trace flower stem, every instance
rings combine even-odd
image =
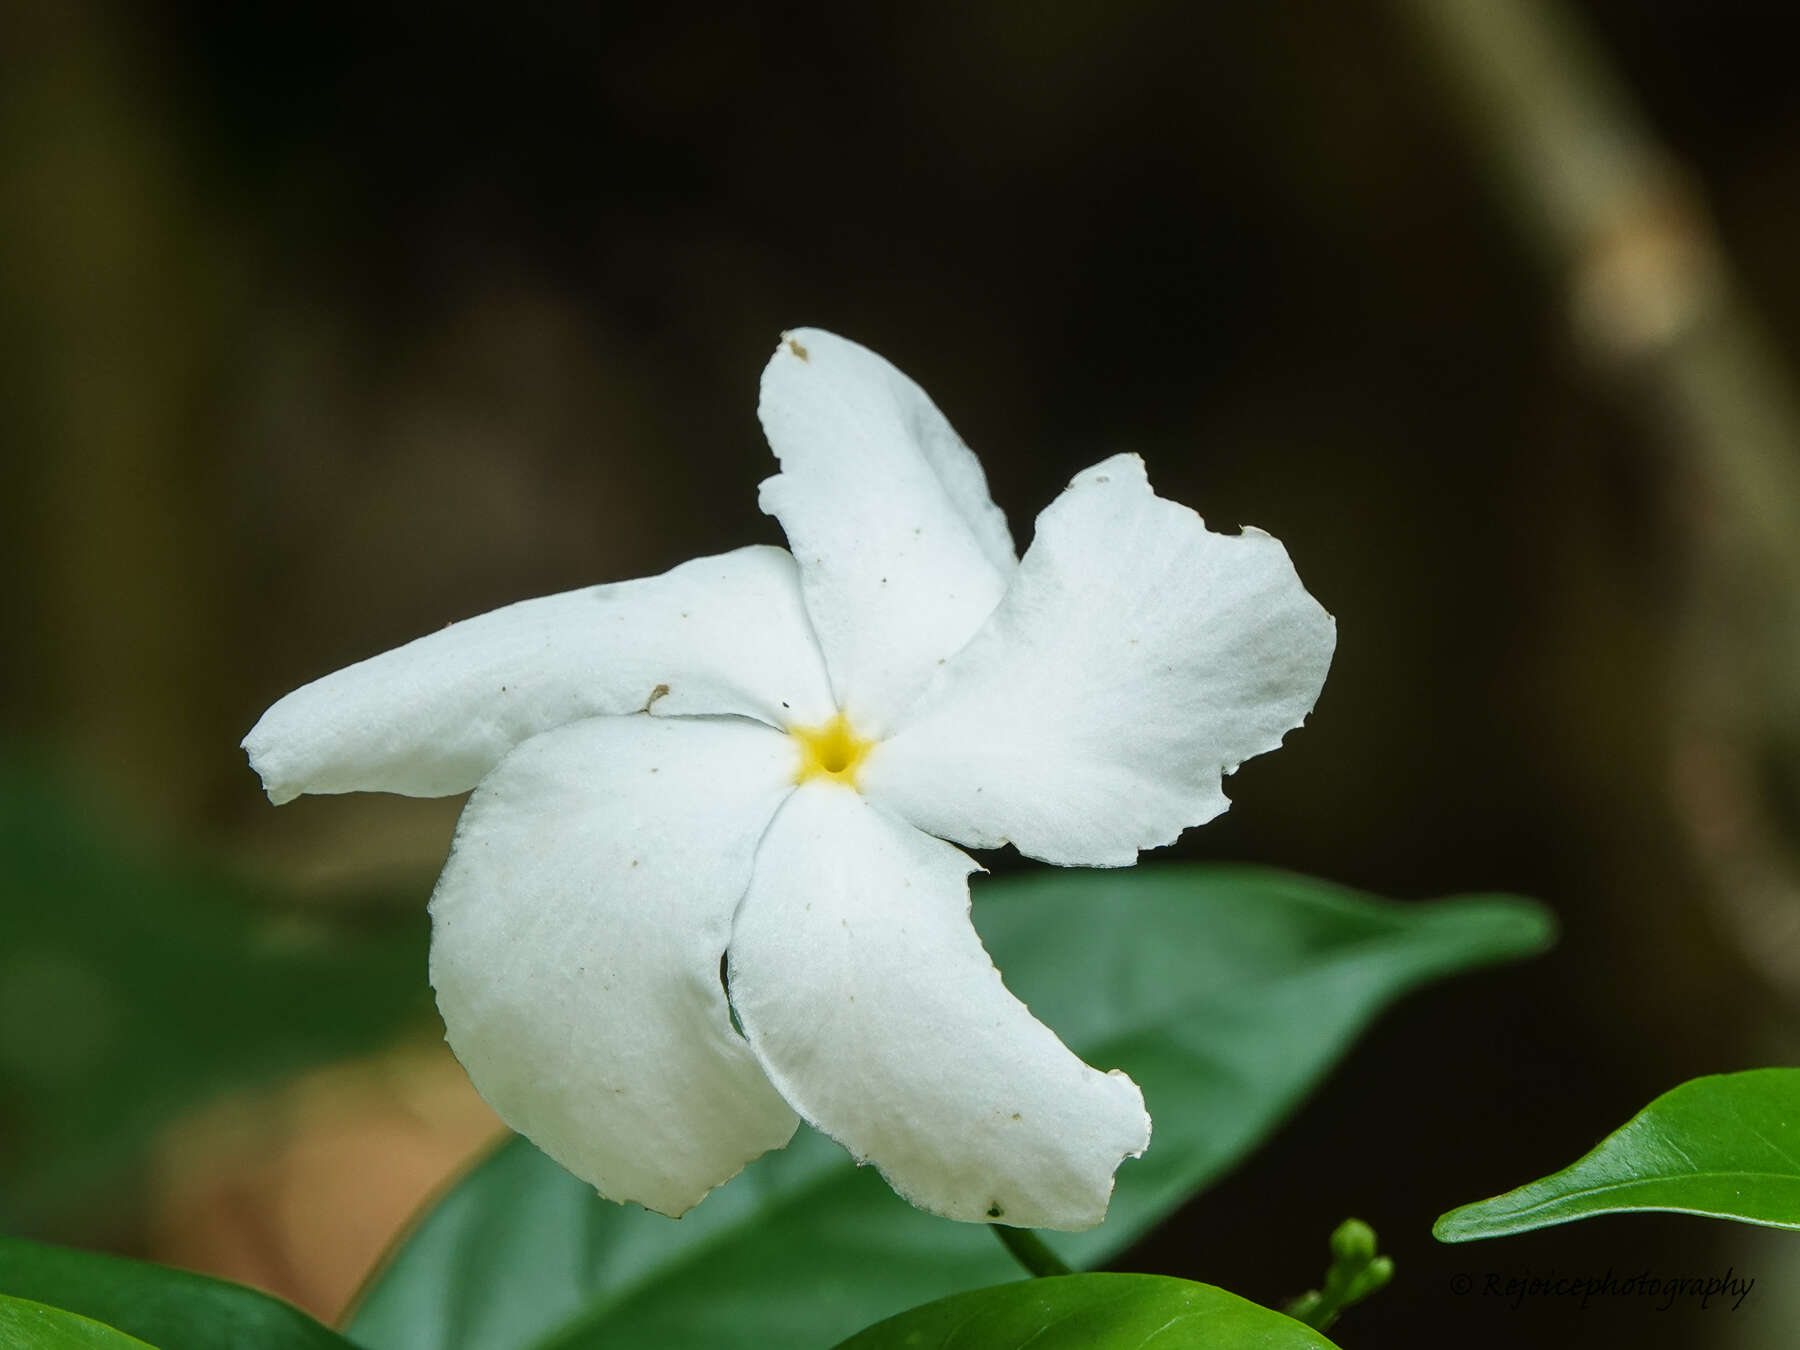
[[[1332,1260],[1322,1289],[1311,1291],[1289,1302],[1283,1310],[1286,1315],[1321,1331],[1327,1330],[1344,1310],[1364,1300],[1393,1280],[1394,1268],[1391,1258],[1377,1253],[1377,1239],[1373,1230],[1360,1220],[1348,1219],[1333,1232],[1330,1241]]]
[[[1034,1231],[997,1224],[989,1224],[991,1229],[1001,1243],[1029,1274],[1035,1277],[1066,1275],[1073,1273],[1070,1267],[1060,1259]]]

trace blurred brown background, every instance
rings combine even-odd
[[[235,745],[269,701],[314,676],[490,606],[780,537],[754,499],[771,466],[754,417],[757,372],[783,326],[818,323],[869,344],[921,381],[976,449],[1019,537],[1071,473],[1119,449],[1142,451],[1158,488],[1224,527],[1250,522],[1276,533],[1341,627],[1337,665],[1308,729],[1232,780],[1233,812],[1181,842],[1180,856],[1264,860],[1402,897],[1509,888],[1548,900],[1567,928],[1552,958],[1417,995],[1390,1016],[1273,1145],[1157,1235],[1137,1262],[1275,1302],[1317,1278],[1325,1232],[1348,1212],[1372,1221],[1401,1268],[1396,1285],[1341,1326],[1344,1344],[1788,1346],[1794,1237],[1671,1217],[1619,1218],[1459,1249],[1429,1239],[1436,1213],[1557,1168],[1682,1077],[1792,1059],[1800,966],[1794,874],[1800,681],[1791,377],[1800,334],[1800,87],[1780,6],[1716,0],[1223,5],[1160,3],[439,7],[68,3],[0,7],[0,516],[5,734],[70,771],[120,819],[322,898],[377,877],[422,903],[458,804],[350,797],[269,808]],[[492,1127],[424,1033],[415,1046],[225,1105],[177,1129],[105,1221],[73,1215],[44,1229],[252,1278],[329,1314],[402,1214]],[[1709,1274],[1731,1266],[1759,1283],[1741,1311],[1457,1299],[1454,1272]]]

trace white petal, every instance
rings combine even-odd
[[[793,559],[779,548],[756,546],[683,564],[657,577],[587,588],[515,604],[462,622],[308,684],[271,706],[243,743],[272,800],[279,804],[301,794],[384,790],[418,797],[467,791],[512,748],[534,734],[589,716],[649,710],[653,715],[740,714],[777,725],[817,723],[832,715],[829,684],[803,608]]]
[[[801,787],[783,806],[759,849],[753,880],[737,919],[730,949],[731,996],[746,1034],[774,1084],[807,1119],[843,1144],[859,1162],[874,1162],[893,1187],[912,1204],[950,1218],[1065,1229],[1092,1227],[1104,1217],[1117,1164],[1147,1147],[1149,1124],[1138,1088],[1123,1073],[1100,1073],[1082,1063],[1005,988],[969,921],[968,873],[978,868],[964,853],[895,819],[849,788],[821,782]]]
[[[991,501],[979,462],[920,388],[883,358],[854,343],[819,330],[799,329],[786,334],[763,373],[758,414],[783,471],[761,485],[761,508],[780,520],[801,569],[806,603],[825,654],[839,703],[859,728],[878,735],[914,696],[943,660],[962,646],[995,606],[1016,563],[1003,515]]]
[[[1274,748],[1316,702],[1335,646],[1335,622],[1303,588],[1280,542],[1255,529],[1234,536],[1210,533],[1195,513],[1152,493],[1139,458],[1120,455],[1082,473],[1039,518],[1036,534],[1006,596],[990,620],[862,768],[863,790],[922,829],[977,848],[1012,842],[1026,855],[1064,865],[1130,865],[1139,849],[1160,845],[1227,809],[1220,779],[1246,759]]]
[[[790,738],[747,721],[601,717],[557,729],[522,744],[482,781],[465,808],[448,862],[432,898],[431,976],[451,1044],[481,1094],[506,1122],[606,1196],[677,1216],[759,1154],[785,1144],[798,1124],[731,1024],[720,972],[733,912],[749,881],[757,841],[792,784],[796,756]]]

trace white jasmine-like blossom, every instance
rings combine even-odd
[[[1191,510],[1154,495],[1138,457],[1120,454],[1078,475],[1045,511],[1021,561],[977,460],[918,386],[876,354],[830,333],[787,333],[763,374],[759,415],[782,470],[760,488],[793,551],[760,545],[686,563],[662,575],[521,602],[447,628],[309,684],[273,705],[243,743],[272,800],[366,789],[432,797],[472,790],[432,900],[431,976],[451,1046],[500,1117],[606,1196],[677,1216],[809,1120],[917,1206],[956,1219],[1077,1230],[1103,1219],[1118,1164],[1148,1146],[1149,1118],[1130,1078],[1089,1068],[1005,989],[969,920],[969,848],[1005,845],[1050,864],[1117,867],[1227,809],[1220,776],[1276,745],[1313,707],[1335,646],[1334,622],[1303,589],[1281,544],[1261,531],[1213,534]]]

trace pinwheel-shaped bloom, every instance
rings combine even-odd
[[[786,334],[763,375],[759,415],[782,468],[760,491],[793,549],[756,546],[690,562],[659,576],[526,601],[450,627],[309,684],[271,707],[244,742],[272,800],[363,789],[438,796],[472,790],[432,900],[431,975],[452,1048],[503,1119],[605,1195],[677,1216],[808,1119],[922,1208],[957,1219],[1070,1229],[1101,1221],[1119,1161],[1146,1148],[1150,1123],[1131,1079],[1087,1067],[1008,993],[969,921],[968,848],[1003,846],[1054,864],[1117,867],[1227,809],[1220,776],[1276,744],[1314,705],[1334,646],[1334,626],[1266,533],[1212,534],[1192,511],[1153,495],[1138,458],[1119,455],[1079,475],[1044,513],[1021,561],[976,459],[920,388],[875,353],[821,331]]]

